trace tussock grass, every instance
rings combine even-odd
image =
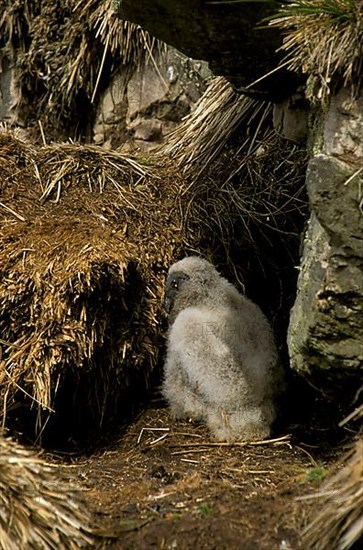
[[[272,127],[272,104],[264,102],[259,102],[236,93],[228,82],[222,76],[214,79],[191,113],[171,135],[159,152],[159,156],[169,156],[181,169],[190,183],[188,187],[189,204],[186,210],[187,219],[192,220],[193,226],[208,226],[208,234],[218,234],[223,243],[232,239],[236,223],[242,219],[248,236],[252,225],[280,228],[282,217],[289,218],[294,212],[307,209],[304,194],[304,168],[307,158],[304,147],[294,145],[278,137]]]
[[[68,422],[76,424],[67,408],[75,406],[85,425],[102,425],[105,418],[112,416],[119,403],[131,398],[129,387],[133,387],[133,398],[147,386],[157,363],[161,347],[162,298],[165,273],[177,254],[183,240],[183,222],[178,203],[180,184],[177,174],[170,181],[134,159],[95,147],[67,144],[33,148],[8,134],[0,134],[0,372],[1,421],[5,425],[12,410],[23,407],[33,409],[36,415],[36,432],[40,435],[58,405],[70,416]],[[76,396],[62,405],[57,402],[58,393],[68,379],[74,380],[69,390]]]
[[[286,53],[285,63],[289,69],[308,75],[307,95],[312,99],[324,101],[328,98],[333,84],[342,83],[346,86],[353,86],[353,93],[360,89],[362,83],[363,3],[355,0],[295,0],[282,5],[278,14],[270,21],[270,25],[281,29],[284,35],[283,45],[280,49]]]
[[[315,497],[319,499],[319,510],[315,512],[314,517],[303,532],[303,547],[312,550],[329,550],[333,548],[340,550],[347,550],[352,547],[354,543],[361,539],[363,532],[363,439],[361,438],[355,443],[347,454],[336,467],[336,473],[323,483]]]
[[[170,136],[162,150],[162,154],[169,155],[176,160],[186,174],[195,179],[207,171],[214,159],[222,152],[231,136],[243,122],[247,124],[261,113],[266,105],[244,96],[236,93],[229,82],[224,77],[216,77],[211,83],[193,110]]]
[[[94,543],[90,527],[90,518],[79,494],[71,487],[71,482],[64,477],[58,468],[46,462],[35,453],[21,446],[14,441],[0,435],[0,550],[8,550],[18,548],[36,548],[40,550],[52,550],[58,548],[69,550],[88,547]]]

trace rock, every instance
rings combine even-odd
[[[335,157],[323,154],[318,154],[309,161],[306,182],[312,210],[316,213],[320,222],[329,235],[330,244],[337,250],[352,258],[359,258],[363,261],[363,216],[361,200],[362,200],[363,168],[358,169],[346,162],[341,161]]]
[[[19,90],[17,89],[15,71],[7,57],[2,56],[0,55],[0,122],[11,123],[17,119],[17,114],[16,107],[19,100]]]
[[[148,141],[152,142],[155,141],[159,141],[162,137],[162,127],[161,123],[157,120],[153,119],[144,120],[140,119],[142,120],[137,120],[136,124],[133,125],[134,133],[134,138],[137,140]]]
[[[242,88],[258,80],[276,67],[280,56],[275,52],[281,44],[281,38],[278,30],[261,24],[266,17],[277,12],[280,2],[273,0],[252,0],[240,2],[208,2],[200,0],[117,0],[119,18],[139,24],[157,38],[173,46],[188,56],[208,61],[214,74],[224,76],[238,87]],[[265,93],[273,98],[286,98],[297,81],[297,77],[282,69],[277,74],[273,73],[267,78],[261,79],[249,92]]]
[[[309,107],[304,97],[300,94],[294,94],[282,102],[274,105],[273,116],[273,124],[276,132],[289,140],[299,143],[303,142],[306,140],[308,133],[308,125]]]
[[[324,121],[322,130],[323,148],[310,159],[306,181],[312,213],[305,241],[296,301],[291,313],[288,337],[288,344],[292,369],[307,377],[312,384],[324,393],[347,392],[345,396],[353,395],[361,383],[363,364],[363,160],[362,136],[363,110],[362,96],[353,102],[348,90],[342,90],[332,101]]]
[[[122,68],[114,75],[109,85],[102,95],[98,108],[96,120],[93,129],[93,139],[95,143],[102,145],[107,142],[115,148],[122,147],[123,152],[130,149],[125,143],[128,139],[136,139],[138,151],[153,148],[140,142],[161,141],[171,123],[177,123],[190,111],[191,107],[201,96],[206,87],[206,83],[211,74],[205,62],[191,60],[173,48],[169,46],[164,53],[155,56],[153,60],[141,67],[130,76],[126,69]]]
[[[153,65],[147,65],[142,72],[140,71],[136,71],[127,86],[127,99],[128,107],[127,116],[128,120],[132,120],[136,115],[139,112],[146,110],[149,106],[162,100],[169,94],[169,84],[162,73],[158,74],[158,72]]]
[[[352,155],[357,158],[363,160],[363,93],[353,101],[350,91],[343,87],[339,93],[332,98],[331,105],[326,118],[324,133],[324,138],[325,152],[330,155]]]

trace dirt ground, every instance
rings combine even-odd
[[[77,479],[92,513],[93,526],[102,535],[94,547],[116,549],[145,549],[154,548],[177,549],[197,549],[292,550],[302,548],[299,533],[313,507],[319,505],[318,498],[300,498],[318,492],[320,482],[332,457],[323,455],[321,449],[293,439],[287,434],[274,442],[234,446],[212,443],[205,428],[186,422],[173,420],[165,407],[154,407],[142,412],[119,438],[108,447],[87,457],[71,459],[67,467]]]

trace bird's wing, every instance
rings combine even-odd
[[[235,351],[238,346],[238,326],[233,326],[227,311],[222,308],[214,309],[190,307],[179,313],[173,325],[170,335],[170,352],[177,355],[179,364],[187,376],[188,381],[192,388],[201,395],[205,401],[224,404],[233,401],[246,391],[246,383],[241,365],[237,364],[238,356]]]

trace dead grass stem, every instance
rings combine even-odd
[[[0,550],[7,550],[14,548],[37,548],[43,550],[48,550],[60,547],[69,550],[73,550],[91,545],[93,541],[90,525],[90,517],[81,497],[80,491],[75,491],[69,480],[64,477],[59,468],[46,462],[33,452],[19,445],[10,439],[0,435]]]
[[[347,454],[335,468],[336,473],[329,477],[316,494],[311,496],[319,499],[319,510],[315,511],[314,517],[303,531],[303,542],[304,548],[315,550],[327,550],[333,548],[341,550],[348,550],[363,536],[363,439],[359,439]]]
[[[325,102],[330,94],[331,86],[340,82],[347,86],[351,86],[354,92],[360,89],[362,82],[362,74],[363,6],[362,2],[351,0],[296,0],[282,6],[279,13],[270,21],[270,25],[281,29],[285,36],[281,50],[287,53],[283,63],[288,62],[288,68],[293,71],[308,74],[307,96],[311,99]]]

